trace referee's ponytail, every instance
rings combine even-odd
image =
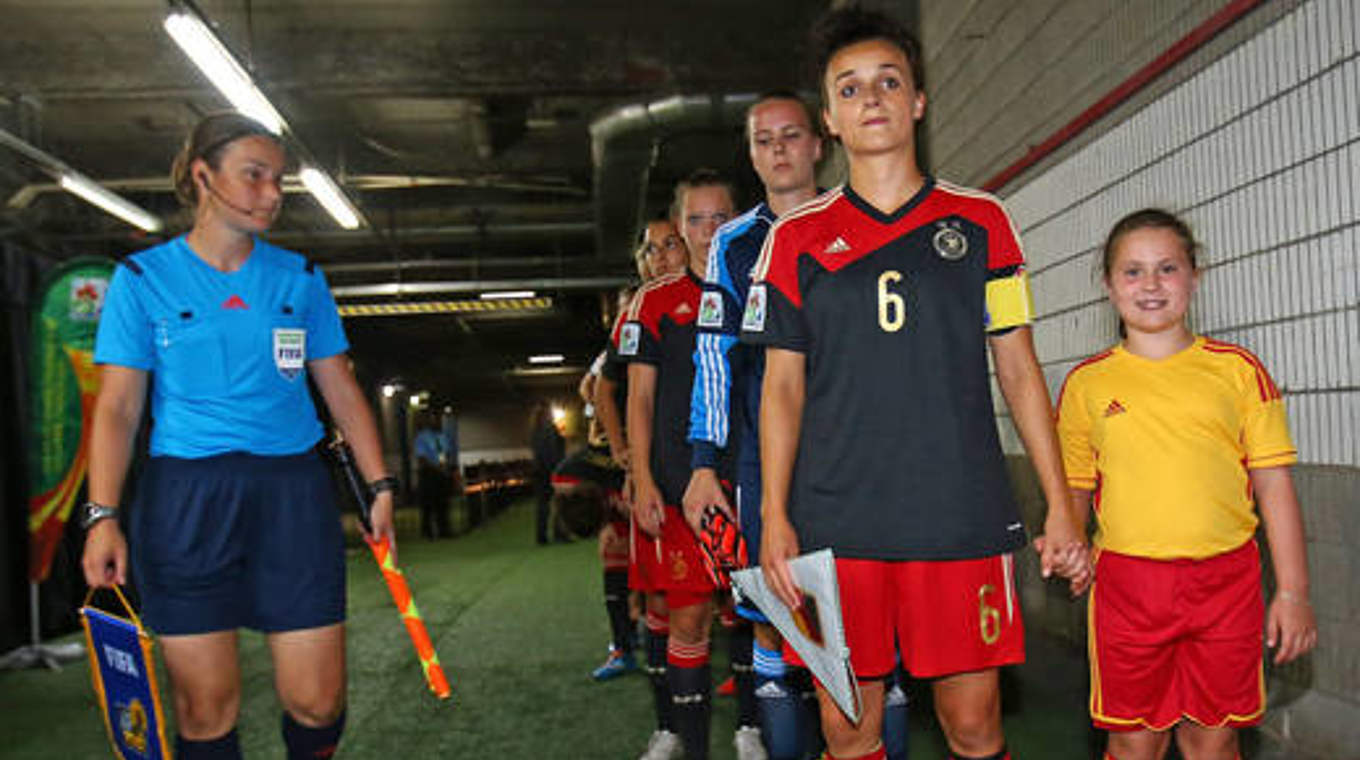
[[[176,196],[182,205],[191,209],[198,205],[198,190],[192,175],[191,168],[195,160],[202,159],[213,169],[217,169],[224,150],[231,143],[244,137],[261,136],[282,144],[279,136],[273,133],[257,121],[235,111],[222,111],[206,115],[188,135],[172,165],[171,177]]]

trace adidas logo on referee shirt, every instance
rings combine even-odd
[[[1128,410],[1116,399],[1112,399],[1104,412],[1104,417],[1108,418],[1116,415],[1125,413]]]

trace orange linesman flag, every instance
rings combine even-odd
[[[398,566],[393,562],[388,540],[367,540],[411,639],[430,690],[441,699],[448,699],[451,695],[451,688],[429,636],[423,619],[415,603],[404,575]]]

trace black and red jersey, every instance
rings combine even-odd
[[[743,315],[742,340],[806,354],[805,400],[789,507],[804,552],[830,546],[841,557],[893,560],[961,559],[993,555],[1023,546],[1026,536],[1009,486],[998,436],[988,371],[986,335],[1029,323],[1032,311],[1019,239],[1001,203],[986,194],[929,180],[914,198],[892,214],[881,213],[846,187],[822,195],[781,219],[767,238]]]
[[[614,400],[617,406],[622,426],[626,428],[627,372],[627,361],[618,354],[619,339],[622,329],[628,318],[628,310],[624,310],[619,313],[611,330],[605,352],[605,360],[601,369],[601,376],[615,383]]]
[[[695,371],[693,361],[699,303],[703,282],[686,269],[685,273],[663,276],[645,285],[635,297],[629,309],[627,322],[621,328],[617,344],[619,357],[626,362],[642,362],[656,366],[658,371],[650,455],[651,470],[667,505],[679,506],[690,477],[691,448],[687,440],[690,400]]]

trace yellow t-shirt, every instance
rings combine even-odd
[[[1069,486],[1093,491],[1097,522],[1096,546],[1124,554],[1160,559],[1209,557],[1236,548],[1251,538],[1257,525],[1247,469],[1290,465],[1297,460],[1279,390],[1257,358],[1243,347],[1198,336],[1190,347],[1162,360],[1145,359],[1116,346],[1083,362],[1069,373],[1059,399],[1058,426]]]

